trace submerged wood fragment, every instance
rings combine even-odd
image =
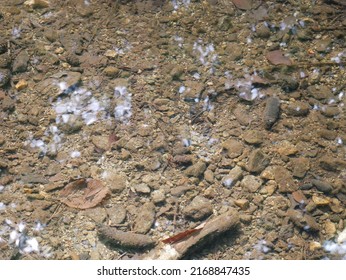
[[[206,222],[202,229],[193,232],[193,234],[189,235],[173,244],[166,244],[162,242],[153,249],[148,253],[144,255],[141,259],[148,260],[174,260],[181,259],[185,255],[191,252],[204,244],[209,242],[216,238],[221,234],[234,228],[239,224],[239,216],[236,210],[233,209],[225,213]]]

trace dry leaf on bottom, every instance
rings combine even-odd
[[[60,191],[60,201],[70,207],[80,209],[86,209],[94,207],[102,201],[109,193],[108,189],[101,181],[94,179],[79,179],[66,185],[65,188]]]

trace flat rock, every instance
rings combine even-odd
[[[311,182],[318,190],[324,193],[328,193],[332,191],[333,189],[332,185],[327,182],[315,179],[312,179]]]
[[[290,193],[297,190],[298,188],[297,184],[294,181],[292,176],[288,170],[284,167],[280,166],[275,166],[275,168],[273,170],[274,174],[274,178],[277,184],[278,184],[278,188],[279,192],[284,193]]]
[[[200,196],[196,196],[191,202],[191,203],[187,205],[183,211],[184,215],[195,220],[201,220],[209,216],[213,213],[213,208],[211,203],[207,198]]]
[[[236,108],[234,109],[233,113],[240,125],[246,126],[249,125],[252,120],[251,116],[247,110],[243,106],[238,104]]]
[[[335,106],[323,106],[321,110],[321,113],[325,116],[331,118],[332,118],[340,114],[341,112],[339,108]]]
[[[162,190],[154,190],[151,194],[152,201],[156,204],[161,203],[165,201],[165,192]]]
[[[249,144],[256,145],[261,144],[263,141],[264,136],[262,132],[257,130],[248,130],[244,132],[243,137],[244,141]]]
[[[293,171],[292,172],[293,176],[299,178],[303,178],[306,174],[306,173],[310,168],[310,163],[309,159],[301,157],[297,158],[294,158],[290,159],[290,161],[293,167]]]
[[[138,213],[135,220],[134,228],[135,232],[139,233],[144,234],[148,232],[152,226],[155,220],[155,206],[152,202],[148,202],[143,205],[138,209]]]
[[[333,97],[333,93],[329,87],[322,85],[312,85],[307,88],[308,93],[310,96],[315,98],[319,100],[332,98]]]
[[[27,52],[25,51],[21,51],[18,55],[14,60],[13,62],[12,71],[15,73],[25,72],[27,69],[29,60],[29,56]]]
[[[309,104],[306,102],[299,101],[295,101],[291,103],[290,103],[286,109],[287,114],[291,116],[304,116],[308,115],[310,108]]]
[[[195,188],[191,185],[181,185],[183,186],[178,186],[170,189],[170,192],[172,196],[179,196],[190,190],[192,190]]]
[[[254,150],[250,153],[248,163],[246,167],[246,169],[250,172],[254,173],[258,173],[264,170],[269,163],[270,161],[268,157],[259,149],[255,149],[257,150]]]
[[[319,129],[317,132],[319,137],[323,138],[327,140],[332,140],[336,139],[337,135],[337,131],[333,130],[325,129]]]
[[[115,193],[123,191],[126,188],[127,184],[127,178],[126,174],[118,171],[119,170],[113,169],[105,172],[103,177],[107,185],[111,191],[111,192]]]
[[[285,140],[280,143],[278,148],[277,150],[280,155],[285,156],[290,156],[296,154],[298,151],[298,149],[290,142],[286,140]]]
[[[185,168],[184,174],[189,177],[197,177],[195,178],[201,177],[206,169],[207,166],[206,165],[203,161],[199,161],[191,166],[189,166],[186,170]]]
[[[233,186],[241,179],[243,175],[243,171],[241,167],[237,166],[230,171],[228,175],[227,175],[222,179],[222,183],[225,187],[229,188]]]
[[[112,225],[116,224],[120,224],[124,222],[125,221],[127,212],[124,206],[125,205],[117,204],[106,210],[109,218]]]
[[[7,69],[0,69],[0,88],[5,86],[6,85],[7,85],[10,80],[11,74],[9,70]]]
[[[346,161],[344,160],[328,156],[323,156],[320,160],[320,162],[319,163],[322,168],[328,171],[337,171],[344,170],[346,167]]]
[[[226,152],[229,158],[235,158],[240,156],[243,152],[244,147],[242,143],[238,141],[233,139],[229,139],[222,143],[222,147]]]
[[[296,210],[290,209],[288,210],[287,210],[286,214],[293,223],[298,227],[304,230],[309,232],[310,231],[315,232],[320,230],[319,226],[315,219],[311,216],[309,214]]]
[[[242,180],[240,184],[241,188],[245,190],[253,193],[257,191],[261,186],[263,182],[262,181],[260,178],[252,175],[246,175]]]
[[[105,209],[100,207],[95,207],[97,208],[92,208],[84,210],[84,215],[88,216],[90,218],[97,223],[102,223],[106,220],[107,216],[107,213]]]
[[[215,180],[213,171],[212,171],[208,169],[208,171],[207,169],[204,173],[204,178],[208,183],[212,184],[214,181]]]
[[[110,148],[109,137],[105,136],[92,136],[91,139],[92,142],[97,148],[103,150],[101,151],[105,151],[109,149]]]

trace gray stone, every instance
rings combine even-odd
[[[280,111],[280,100],[276,97],[269,97],[266,101],[266,105],[263,114],[263,119],[265,128],[268,130],[272,127],[279,117]]]
[[[13,62],[12,71],[16,73],[17,72],[25,72],[27,69],[29,60],[29,56],[27,52],[25,51],[21,51],[16,58],[15,58]]]
[[[6,85],[7,85],[10,80],[11,75],[9,70],[5,69],[0,69],[0,88],[5,86]]]
[[[200,196],[196,196],[191,202],[183,211],[183,212],[186,216],[191,218],[195,220],[200,220],[211,215],[213,212],[213,208],[211,203],[207,198]]]
[[[331,185],[328,183],[327,182],[315,179],[312,179],[311,182],[318,190],[324,193],[328,193],[332,191],[333,189],[332,185]]]

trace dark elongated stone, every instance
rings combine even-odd
[[[264,123],[265,128],[268,130],[272,127],[279,117],[280,109],[280,101],[278,98],[274,97],[271,97],[267,99],[263,117]]]

